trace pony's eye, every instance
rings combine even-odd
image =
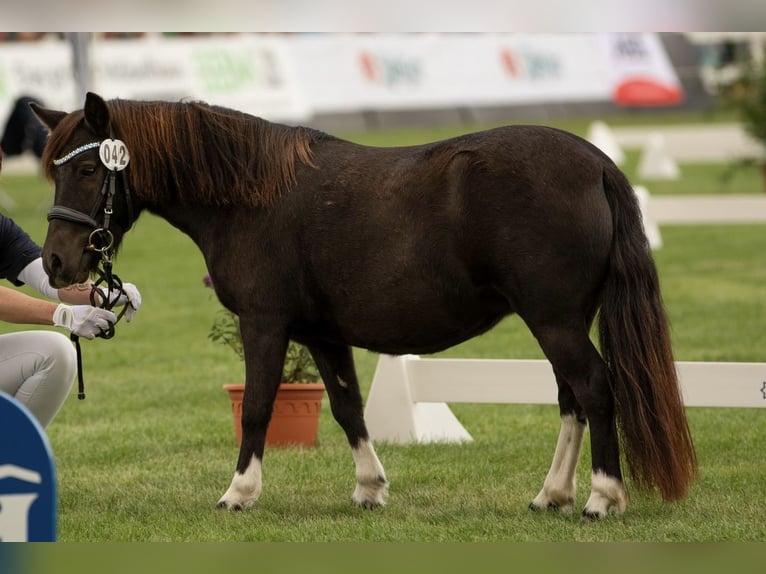
[[[80,168],[79,173],[80,176],[87,177],[94,175],[96,171],[96,167],[94,166],[84,166]]]

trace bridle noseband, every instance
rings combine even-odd
[[[113,211],[113,204],[117,189],[116,182],[118,172],[122,180],[122,186],[127,212],[127,231],[134,221],[133,206],[126,171],[130,156],[124,143],[112,137],[98,142],[92,142],[79,146],[63,156],[53,160],[53,164],[58,167],[87,151],[99,148],[99,157],[108,170],[101,188],[100,196],[88,214],[68,207],[57,205],[52,206],[46,216],[49,222],[55,219],[86,225],[92,228],[85,250],[100,253],[101,260],[95,271],[99,277],[92,286],[90,296],[91,305],[111,310],[124,292],[122,282],[118,276],[112,273],[112,265],[114,238],[109,228]],[[81,350],[78,336],[72,333],[70,337],[75,344],[77,352],[78,376],[79,389],[78,396],[81,400],[85,398],[82,368]],[[97,336],[106,339],[112,338],[115,333],[115,326],[128,310],[128,302],[117,315],[116,321],[105,331],[101,331]],[[99,224],[96,217],[103,212],[103,223]],[[96,299],[97,293],[101,300],[100,305]],[[105,284],[106,290],[101,289],[100,284]]]

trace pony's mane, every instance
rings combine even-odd
[[[268,205],[282,193],[290,189],[296,182],[296,159],[313,167],[311,144],[328,135],[309,128],[280,125],[240,112],[199,102],[147,102],[116,99],[107,102],[115,137],[125,141],[131,156],[128,172],[131,186],[138,197],[148,203],[165,202],[168,193],[181,202],[220,206],[253,206]],[[68,152],[71,138],[85,116],[81,110],[65,117],[51,133],[42,161],[47,176],[51,178],[52,160]]]

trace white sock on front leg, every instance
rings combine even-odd
[[[243,473],[235,472],[230,487],[219,501],[216,507],[234,510],[240,510],[252,505],[259,498],[262,488],[262,465],[260,460],[253,455],[249,464]]]
[[[361,440],[356,448],[352,449],[352,454],[355,464],[356,487],[351,499],[361,506],[373,508],[379,506],[384,505],[388,489],[388,485],[383,468],[376,454],[372,444],[369,440]]]

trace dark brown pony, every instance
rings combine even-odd
[[[595,147],[570,133],[538,126],[502,127],[411,148],[364,147],[308,128],[280,126],[239,112],[198,103],[108,101],[89,93],[83,110],[68,113],[33,107],[51,132],[42,165],[57,189],[42,257],[55,287],[84,280],[100,261],[88,238],[95,227],[105,227],[104,199],[109,173],[99,155],[98,142],[116,137],[126,144],[131,159],[116,187],[108,225],[117,247],[136,216],[146,208],[188,234],[202,250],[220,302],[239,315],[246,362],[246,386],[242,419],[243,439],[234,477],[218,506],[239,509],[253,503],[260,493],[264,440],[289,338],[309,346],[327,388],[333,414],[348,437],[356,467],[355,502],[368,507],[383,504],[387,490],[385,473],[368,438],[351,348],[355,346],[386,354],[433,353],[485,332],[510,313],[518,313],[538,340],[557,376],[562,427],[553,461],[541,491],[529,506],[572,508],[575,494],[574,476],[586,423],[590,425],[593,483],[583,514],[594,519],[627,506],[618,446],[622,442],[630,474],[639,487],[658,490],[666,501],[683,498],[696,474],[696,461],[675,372],[666,317],[635,194],[619,169]],[[598,312],[601,355],[589,339],[589,330]]]

